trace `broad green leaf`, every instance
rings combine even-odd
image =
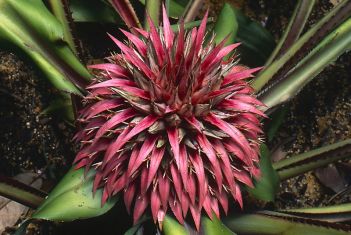
[[[212,221],[211,219],[207,217],[203,217],[202,220],[202,228],[204,235],[234,235],[236,234],[229,229],[214,215]]]
[[[227,3],[225,3],[217,19],[214,29],[214,31],[216,35],[215,40],[216,44],[219,44],[222,40],[228,36],[227,40],[226,45],[234,43],[238,28],[238,25],[236,17],[235,12],[231,5]]]
[[[274,201],[275,195],[278,189],[279,185],[279,177],[276,171],[273,169],[269,150],[265,144],[261,144],[261,155],[260,162],[261,178],[260,178],[254,182],[255,187],[253,188],[248,188],[248,190],[255,198],[266,201]]]
[[[107,23],[111,23],[115,24],[122,21],[118,15],[110,5],[103,2],[104,1],[98,0],[91,0],[87,1],[75,0],[70,0],[70,9],[72,13],[73,20],[77,22],[86,22]]]
[[[274,137],[278,131],[284,120],[288,112],[288,108],[285,106],[286,107],[282,107],[274,112],[270,117],[268,121],[268,129],[267,133],[268,141],[272,141]]]
[[[239,10],[235,8],[235,13],[238,24],[238,30],[236,38],[236,41],[242,43],[238,49],[240,53],[240,58],[241,62],[250,66],[262,66],[266,61],[274,49],[275,47],[275,43],[274,39],[271,35],[263,26],[258,23],[253,21],[247,17]]]
[[[188,235],[188,233],[186,229],[174,219],[171,217],[166,215],[162,225],[163,234],[166,235]]]
[[[42,205],[37,209],[32,218],[49,220],[54,221],[70,221],[80,219],[95,217],[103,214],[110,210],[114,206],[117,201],[117,198],[113,198],[109,200],[101,207],[102,188],[98,190],[93,197],[92,190],[95,172],[92,170],[84,177],[84,169],[79,169],[77,170],[71,169],[52,191]]]
[[[276,213],[273,212],[269,213],[265,213],[265,211],[262,213],[251,214],[241,215],[235,215],[230,218],[227,218],[224,222],[230,229],[239,234],[262,235],[295,235],[299,234],[318,235],[345,235],[350,234],[351,230],[350,226],[340,224],[323,222],[315,220],[311,220],[287,215],[288,214]]]
[[[48,10],[41,0],[0,0],[0,44],[4,42],[9,42],[21,49],[34,61],[56,88],[71,93],[81,94],[79,90],[71,81],[82,86],[88,83],[91,75],[74,54],[68,45],[64,40],[64,36],[63,29],[60,23]]]

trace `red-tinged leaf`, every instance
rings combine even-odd
[[[100,184],[102,180],[102,172],[98,171],[95,176],[93,184],[93,193],[95,194],[96,191],[100,185]]]
[[[140,195],[142,195],[142,196],[146,193],[147,189],[146,186],[148,173],[148,169],[145,167],[140,169],[141,172],[139,178],[140,176]]]
[[[174,35],[173,30],[171,28],[170,24],[165,7],[163,4],[162,8],[163,14],[163,27],[165,40],[166,48],[168,49],[173,45]]]
[[[184,224],[184,218],[183,218],[181,206],[179,201],[172,197],[169,200],[169,205],[173,213],[177,219],[180,223],[180,224]]]
[[[183,214],[184,217],[186,217],[189,207],[189,205],[190,201],[188,196],[183,190],[182,200],[180,201]]]
[[[237,201],[240,207],[243,208],[243,201],[241,192],[240,188],[238,184],[236,184],[235,197],[234,197]]]
[[[164,51],[163,46],[161,42],[161,40],[154,24],[150,16],[147,13],[147,21],[150,27],[150,37],[152,45],[153,45],[157,56],[158,62],[159,65],[163,65],[164,59]]]
[[[203,162],[200,156],[195,151],[192,158],[190,158],[192,161],[193,166],[195,170],[195,174],[197,175],[198,183],[198,188],[197,186],[198,192],[198,202],[201,206],[205,198],[207,190],[206,176],[205,174]]]
[[[114,143],[110,145],[106,152],[103,162],[103,164],[107,164],[116,152],[118,152],[125,143],[138,134],[151,126],[155,121],[159,119],[159,118],[152,115],[149,115],[143,119],[131,129],[127,128],[120,134]]]
[[[133,201],[135,195],[136,189],[136,184],[130,184],[126,190],[125,191],[123,195],[124,196],[124,200],[126,207],[128,213],[130,214],[131,210],[129,209],[131,209],[131,205]]]
[[[124,140],[125,136],[130,132],[131,128],[132,127],[128,127],[124,129],[113,143],[109,145],[105,153],[105,155],[103,161],[102,160],[103,164],[102,167],[104,167],[115,154],[115,153],[119,151],[120,149],[127,141]]]
[[[227,193],[224,191],[221,192],[223,193],[216,192],[217,197],[226,215],[227,215],[228,211],[228,200]]]
[[[195,178],[194,174],[190,173],[189,176],[187,183],[187,190],[191,203],[192,204],[194,205],[195,204],[196,194],[196,187]]]
[[[223,166],[221,168],[228,183],[229,188],[232,190],[234,190],[234,183],[235,185],[234,176],[231,167],[232,164],[231,164],[227,151],[223,145],[219,140],[215,140],[213,143],[214,148],[219,156],[222,162],[223,163],[219,165]]]
[[[179,143],[178,128],[174,127],[172,128],[168,128],[167,131],[168,139],[171,146],[173,155],[176,162],[178,168],[180,167],[180,163],[179,148]]]
[[[239,159],[244,163],[247,165],[252,165],[252,161],[250,161],[249,156],[246,156],[242,150],[242,148],[232,141],[231,140],[227,140],[223,142],[224,145],[227,150],[227,151],[232,153]]]
[[[151,69],[147,66],[145,62],[144,62],[137,56],[133,50],[129,48],[124,44],[114,37],[112,35],[108,34],[109,36],[121,50],[124,54],[126,59],[133,64],[137,66],[140,70],[140,72],[144,73],[148,78],[152,79],[154,76],[154,74]]]
[[[151,210],[153,219],[156,224],[158,217],[158,213],[160,209],[161,205],[161,203],[160,198],[157,190],[152,190],[151,195]]]
[[[209,66],[216,57],[217,55],[223,47],[226,42],[228,38],[227,36],[224,40],[223,40],[217,45],[211,51],[205,58],[203,62],[201,64],[201,71],[203,71],[205,73],[209,72],[208,71]]]
[[[135,28],[140,28],[141,26],[137,16],[129,0],[112,0],[110,1],[112,5],[116,10],[128,27],[128,28],[137,27]]]
[[[207,194],[203,204],[203,208],[204,208],[207,214],[212,221],[213,217],[211,202],[211,199],[209,194]]]
[[[121,79],[110,79],[103,82],[98,83],[94,85],[92,85],[86,88],[89,89],[105,88],[112,87],[120,87],[122,88],[128,86],[136,86],[135,82],[129,80]]]
[[[237,180],[252,188],[255,186],[253,185],[251,177],[245,172],[247,171],[241,170],[242,171],[234,170],[234,175]]]
[[[207,121],[213,125],[216,126],[223,131],[223,132],[228,134],[243,150],[248,159],[251,155],[251,152],[249,144],[245,136],[235,127],[215,116],[215,115],[211,113],[205,117],[203,119]]]
[[[145,43],[138,37],[133,34],[126,31],[122,29],[120,29],[123,34],[133,43],[141,55],[145,57],[147,53],[147,47]]]
[[[212,145],[204,134],[198,134],[196,139],[202,150],[206,155],[211,163],[212,166],[211,167],[213,171],[214,175],[218,188],[218,189],[221,193],[222,187],[223,179],[221,170],[218,159],[217,160],[216,154],[212,147]]]
[[[233,85],[231,86],[229,86],[223,89],[216,90],[211,92],[201,100],[203,102],[213,98],[218,97],[224,95],[222,99],[222,100],[227,96],[231,95],[232,94],[236,91],[240,90],[242,87],[243,86]],[[218,101],[217,102],[218,104]]]
[[[166,177],[168,176],[163,176],[162,173],[159,173],[158,178],[158,191],[160,195],[161,202],[165,212],[168,204],[169,195],[170,191],[170,183],[168,179]]]
[[[92,145],[88,145],[87,147],[81,149],[77,155],[73,163],[75,163],[74,164],[78,162],[84,158],[88,157],[89,155],[93,153],[97,153],[106,149],[109,144],[109,141],[104,140],[100,140],[102,141],[98,141],[96,144]]]
[[[129,71],[124,68],[116,64],[108,63],[103,64],[89,65],[88,68],[101,70],[105,70],[112,73],[113,74],[117,76],[119,76],[125,78],[129,78],[130,76]]]
[[[94,143],[102,137],[107,131],[125,121],[137,115],[137,114],[134,109],[130,108],[129,108],[117,113],[100,127],[96,134],[94,139]]]
[[[95,99],[97,96],[110,95],[115,94],[115,92],[108,88],[97,88],[99,89],[95,89],[91,91],[88,91],[89,93],[86,98],[87,100],[91,99]]]
[[[111,176],[107,176],[112,173],[110,172],[115,172],[119,173],[122,166],[123,165],[125,165],[125,160],[129,159],[129,154],[126,154],[121,152],[121,153],[114,157],[108,165],[104,168],[102,169],[103,173],[104,171],[103,178],[108,178]],[[114,180],[117,178],[118,174],[117,174],[115,178],[114,176]]]
[[[200,228],[200,222],[201,212],[201,208],[198,207],[194,205],[190,205],[190,209],[195,225],[198,232]]]
[[[133,219],[133,224],[136,224],[141,216],[144,212],[149,203],[149,197],[148,199],[147,195],[143,195],[145,196],[138,197],[136,200],[134,208]]]
[[[82,114],[82,117],[86,119],[89,119],[102,112],[116,108],[122,105],[123,104],[123,100],[121,99],[116,98],[116,99],[103,100],[98,102],[92,106],[90,106],[88,110]]]
[[[219,105],[218,103],[218,108],[222,108],[222,109],[240,112],[248,112],[253,113],[259,115],[263,117],[267,117],[265,114],[254,106],[242,101],[234,99],[224,99]]]
[[[226,76],[224,78],[221,85],[223,87],[231,84],[232,83],[237,81],[240,80],[252,77],[253,76],[252,74],[262,69],[262,67],[258,67],[258,68],[249,69],[237,72],[232,72],[230,73]]]
[[[207,21],[208,17],[208,10],[207,10],[199,27],[196,38],[195,45],[195,56],[199,56],[200,50],[201,49],[205,34],[206,30]]]
[[[149,37],[149,32],[140,28],[135,28],[133,29],[137,31],[137,33],[139,33],[142,37],[147,38]]]
[[[183,59],[184,51],[184,36],[185,32],[184,27],[184,22],[181,22],[179,28],[180,26],[179,31],[177,39],[177,47],[175,57],[175,66],[179,65],[182,59]]]
[[[177,196],[180,202],[182,199],[182,192],[183,186],[179,172],[179,171],[174,164],[171,164],[170,169],[173,183]]]
[[[179,170],[182,180],[184,188],[185,189],[187,189],[188,175],[188,156],[187,154],[185,145],[181,145],[180,148],[180,153],[179,155],[180,159],[179,163],[180,162]]]
[[[136,159],[139,155],[140,151],[140,147],[137,145],[136,144],[133,148],[131,153],[130,156],[128,165],[131,165],[131,162],[135,162]],[[132,180],[132,178],[128,178],[131,180]]]
[[[141,165],[154,148],[156,148],[155,144],[158,138],[158,136],[147,136],[145,141],[144,141],[142,146],[137,157],[136,157],[135,161],[132,161],[132,158],[129,162],[127,173],[128,177],[131,177],[134,173]],[[145,174],[145,187],[147,182],[147,179]]]
[[[212,197],[211,198],[211,207],[213,211],[218,218],[220,218],[219,208],[218,204],[218,200],[216,198]]]
[[[196,59],[196,55],[194,55],[195,51],[195,48],[194,43],[197,37],[197,29],[195,28],[193,28],[188,36],[187,41],[191,42],[187,45],[190,46],[190,49],[185,48],[185,51],[188,51],[188,54],[185,54],[184,52],[185,58],[185,68],[188,69],[191,63],[194,59],[194,56]],[[189,78],[186,76],[183,79]]]
[[[113,189],[113,195],[117,194],[120,191],[126,186],[127,182],[130,179],[127,179],[126,175],[121,175],[118,179],[114,184]]]
[[[193,116],[188,117],[184,117],[185,120],[195,129],[200,133],[202,133],[202,127],[200,123],[196,118],[196,117],[192,115]]]
[[[239,94],[232,96],[231,100],[232,99],[234,99],[254,105],[261,106],[265,106],[264,104],[255,97],[249,95],[243,94]]]
[[[148,189],[154,179],[164,155],[165,149],[165,147],[160,147],[162,148],[154,148],[152,153],[152,157],[150,159],[149,171],[148,175],[147,184],[146,184]]]
[[[221,60],[235,49],[241,44],[239,43],[234,43],[236,44],[231,44],[221,49],[219,52],[216,56],[216,60],[212,61],[215,63],[217,62],[215,61]]]
[[[104,206],[106,202],[109,197],[108,192],[106,188],[106,186],[103,190],[103,192],[101,200],[101,207],[103,207]]]

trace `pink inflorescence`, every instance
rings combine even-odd
[[[260,122],[258,118],[265,115],[256,107],[264,105],[252,95],[253,90],[246,81],[259,68],[251,69],[238,65],[235,57],[223,59],[237,48],[238,44],[224,46],[225,40],[218,45],[214,44],[214,36],[204,43],[207,18],[207,13],[199,27],[186,32],[181,24],[179,32],[173,33],[167,15],[163,10],[163,26],[157,29],[149,18],[150,32],[138,29],[136,35],[121,30],[130,41],[123,43],[111,36],[113,40],[121,50],[121,54],[115,54],[108,58],[108,63],[94,65],[90,67],[102,71],[87,89],[89,93],[84,100],[85,107],[81,110],[78,121],[82,127],[75,137],[81,144],[81,148],[75,160],[76,168],[97,169],[93,189],[103,188],[103,202],[120,192],[123,194],[126,207],[129,213],[134,204],[133,217],[135,223],[147,208],[151,208],[151,213],[155,222],[162,222],[166,213],[170,209],[179,222],[182,223],[189,210],[198,229],[203,208],[210,218],[213,212],[220,217],[219,204],[226,214],[228,209],[228,196],[231,195],[242,207],[241,185],[253,186],[251,178],[260,176],[257,164],[259,160],[259,138],[262,131]]]

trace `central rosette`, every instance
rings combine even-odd
[[[182,24],[174,34],[165,11],[163,17],[163,26],[158,28],[149,20],[150,32],[139,29],[134,34],[121,30],[129,40],[123,43],[111,36],[113,40],[121,50],[121,54],[115,54],[108,58],[108,63],[90,66],[100,71],[92,85],[88,87],[89,94],[85,98],[85,107],[80,111],[79,122],[83,128],[75,137],[81,144],[81,148],[75,160],[77,167],[93,168],[97,171],[94,183],[94,190],[103,187],[103,203],[110,197],[122,192],[128,212],[134,204],[133,217],[135,223],[149,206],[155,222],[162,222],[167,211],[172,211],[179,222],[183,222],[189,210],[198,229],[203,208],[211,218],[213,211],[219,218],[220,212],[219,204],[226,213],[228,209],[228,195],[230,195],[242,206],[240,184],[252,186],[251,178],[259,176],[258,164],[259,138],[261,127],[258,117],[265,115],[256,108],[262,104],[252,94],[253,90],[246,81],[257,69],[248,69],[237,64],[236,57],[232,56],[225,60],[237,48],[239,44],[225,45],[225,40],[218,45],[214,45],[214,37],[205,37],[207,14],[199,27],[186,32]]]

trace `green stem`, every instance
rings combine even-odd
[[[351,138],[346,140],[342,141],[329,145],[316,149],[310,151],[305,153],[299,154],[275,163],[273,163],[273,167],[277,172],[281,180],[283,180],[294,177],[309,171],[329,164],[337,161],[341,159],[347,158],[351,156]]]
[[[350,49],[351,43],[351,19],[349,19],[326,37],[325,37],[321,43],[310,52],[303,60],[298,63],[296,67],[277,84],[270,88],[270,90],[259,97],[262,102],[270,109],[287,101],[293,97],[308,83],[315,77],[328,65],[335,60],[342,54]]]
[[[351,12],[351,1],[345,0],[333,9],[321,20],[306,33],[295,43],[290,47],[282,57],[276,60],[268,67],[256,78],[252,84],[256,91],[260,91],[267,83],[269,81],[273,78],[278,78],[285,75],[306,55],[306,52],[310,51],[316,44],[339,25],[346,19],[350,16]]]
[[[317,0],[299,0],[294,11],[292,17],[291,15],[290,21],[284,33],[275,49],[272,53],[267,61],[265,67],[271,64],[273,60],[285,53],[288,48],[298,39],[300,35],[315,4]]]
[[[30,186],[29,186],[11,178],[6,177],[4,176],[0,176],[0,195],[29,207],[33,208],[37,208],[44,200],[47,195],[47,194]]]
[[[286,214],[268,211],[264,211],[253,214],[235,215],[235,217],[225,219],[225,224],[233,231],[239,234],[264,235],[285,235],[306,234],[313,235],[345,235],[350,234],[351,229],[349,225],[338,224],[304,218],[297,217]]]

